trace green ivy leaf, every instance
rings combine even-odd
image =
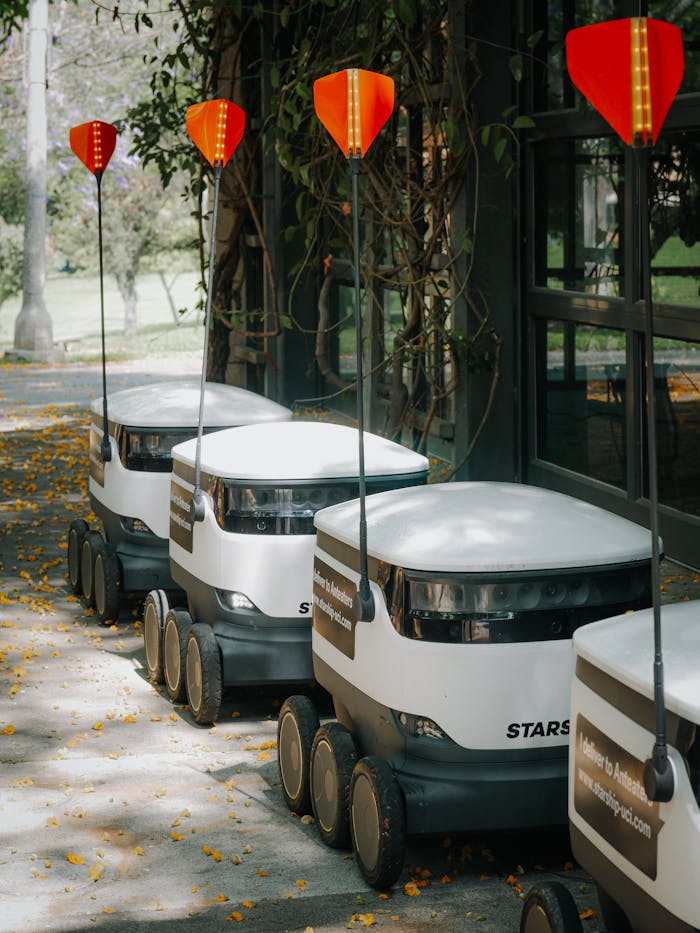
[[[509,69],[513,78],[516,82],[520,82],[522,80],[523,70],[523,64],[522,55],[516,54],[509,59]]]
[[[398,0],[397,5],[397,12],[400,23],[401,22],[410,30],[415,26],[416,20],[416,5],[413,0]]]
[[[514,129],[527,129],[536,127],[535,121],[531,117],[524,115],[520,115],[514,120],[512,125]]]
[[[493,148],[493,152],[496,163],[500,163],[505,151],[506,147],[508,141],[506,137],[502,137],[497,140]]]

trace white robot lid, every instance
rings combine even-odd
[[[646,609],[585,625],[574,633],[574,645],[576,654],[641,695],[653,700],[653,609]],[[700,671],[697,664],[700,653],[700,600],[690,600],[661,606],[661,619],[664,674],[664,698],[667,710],[700,725]]]
[[[208,435],[202,439],[201,466],[205,472],[219,477],[254,482],[292,482],[355,477],[359,474],[358,433],[356,428],[331,423],[292,421],[245,426]],[[366,432],[364,438],[366,476],[408,475],[426,473],[429,466],[427,458],[388,439]],[[176,445],[171,452],[175,461],[194,466],[196,450],[196,438]]]
[[[512,483],[486,482],[462,482],[438,484],[368,495],[366,503],[368,553],[382,561],[408,569],[443,572],[506,572],[587,567],[633,562],[651,558],[650,532],[638,525],[588,503],[547,489]],[[353,500],[318,511],[315,517],[316,528],[355,548],[359,547],[359,501]]]
[[[158,382],[130,388],[107,394],[109,420],[128,427],[163,429],[196,427],[198,423],[200,398],[200,381],[192,379],[178,381]],[[286,420],[292,417],[292,411],[277,403],[249,390],[217,383],[206,383],[203,415],[205,427],[227,427],[242,424]],[[102,416],[102,397],[93,400],[91,407],[92,413]]]

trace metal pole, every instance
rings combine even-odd
[[[656,421],[656,393],[655,389],[653,308],[651,290],[651,269],[648,196],[649,189],[650,149],[646,147],[636,147],[632,150],[636,154],[639,182],[639,203],[638,208],[642,282],[642,295],[644,299],[647,451],[647,464],[652,558],[651,575],[654,642],[654,661],[653,670],[656,737],[651,759],[645,763],[644,780],[647,795],[651,800],[664,802],[672,799],[674,788],[673,773],[668,760],[665,720],[660,594],[659,508],[658,487]]]
[[[197,439],[196,444],[194,493],[193,494],[193,517],[195,521],[202,521],[204,517],[204,506],[201,494],[201,444],[203,432],[203,420],[208,350],[214,267],[216,248],[216,233],[220,182],[223,165],[214,165],[214,177],[215,181],[210,242],[207,293],[205,307],[203,354],[201,373]]]
[[[368,579],[367,530],[365,504],[366,491],[364,447],[364,406],[363,383],[363,351],[361,305],[360,272],[359,189],[359,178],[361,162],[360,157],[350,157],[349,161],[352,175],[352,202],[354,265],[354,284],[357,370],[357,411],[359,443],[360,553],[360,580],[355,607],[356,616],[359,621],[371,621],[374,616],[374,602]]]
[[[111,449],[108,430],[108,412],[106,370],[105,324],[104,301],[103,239],[102,228],[102,212],[101,189],[102,171],[95,173],[97,185],[98,213],[98,242],[99,264],[100,300],[101,341],[102,375],[103,409],[103,434],[101,446],[101,453],[103,462],[111,461]]]

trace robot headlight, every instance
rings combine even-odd
[[[549,571],[495,575],[455,574],[436,575],[398,569],[398,583],[393,594],[392,615],[395,627],[404,637],[435,642],[460,643],[480,643],[538,641],[568,638],[580,624],[650,605],[650,579],[648,562],[623,567],[566,571]]]
[[[222,605],[227,609],[236,610],[259,611],[252,601],[244,594],[236,591],[216,590],[217,594]]]
[[[216,515],[219,525],[226,531],[244,534],[287,535],[314,534],[313,516],[319,509],[357,496],[357,483],[331,484],[292,484],[283,486],[241,485],[224,481],[223,496],[216,497]]]
[[[402,712],[397,712],[395,715],[403,731],[409,735],[418,738],[424,738],[436,740],[447,740],[448,736],[443,731],[438,724],[428,717],[409,714]]]
[[[177,431],[163,431],[127,429],[122,432],[119,445],[121,461],[127,469],[145,472],[170,472],[172,468],[172,460],[171,453],[172,447],[196,434],[196,428]]]

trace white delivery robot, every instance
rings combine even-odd
[[[647,795],[644,768],[655,738],[653,618],[651,609],[604,620],[578,631],[574,637],[575,665],[571,702],[569,813],[572,849],[576,859],[596,881],[605,928],[616,933],[691,933],[700,929],[700,705],[700,601],[696,600],[661,606],[665,722],[674,788],[669,802],[653,802]],[[582,928],[571,896],[557,885],[544,885],[528,893],[521,924],[523,933],[580,933]]]
[[[278,754],[281,785],[288,807],[301,813],[311,807],[324,842],[343,847],[350,837],[362,877],[374,888],[389,887],[401,873],[406,834],[532,827],[565,823],[572,632],[595,619],[650,604],[650,545],[647,530],[587,503],[545,489],[506,483],[462,482],[389,492],[366,497],[367,567],[374,608],[368,621],[358,621],[356,607],[361,554],[358,542],[358,500],[322,510],[316,514],[317,541],[314,559],[313,658],[315,679],[332,695],[337,721],[321,725],[310,699],[299,695],[285,700],[278,720]]]
[[[271,425],[253,425],[207,435],[201,441],[201,515],[198,521],[193,504],[198,486],[196,439],[173,448],[173,470],[170,500],[170,556],[172,577],[186,594],[188,611],[159,604],[150,593],[144,618],[145,655],[149,676],[154,683],[163,680],[174,703],[186,697],[196,723],[209,724],[217,719],[223,686],[304,682],[313,679],[311,656],[312,568],[315,538],[313,518],[319,508],[358,496],[358,429],[329,423],[295,421]],[[366,484],[370,490],[384,490],[426,483],[429,464],[427,458],[385,438],[365,433]]]
[[[92,401],[89,460],[89,491],[91,507],[100,520],[104,531],[91,530],[84,519],[71,521],[68,533],[68,574],[71,588],[94,606],[101,622],[117,621],[122,593],[145,593],[154,589],[170,591],[176,588],[169,573],[168,537],[172,445],[196,435],[201,394],[200,381],[186,379],[131,388],[109,394],[108,437],[103,436],[103,398]],[[223,384],[207,383],[204,396],[203,417],[206,431],[215,431],[229,426],[291,419],[292,411],[255,393]]]

